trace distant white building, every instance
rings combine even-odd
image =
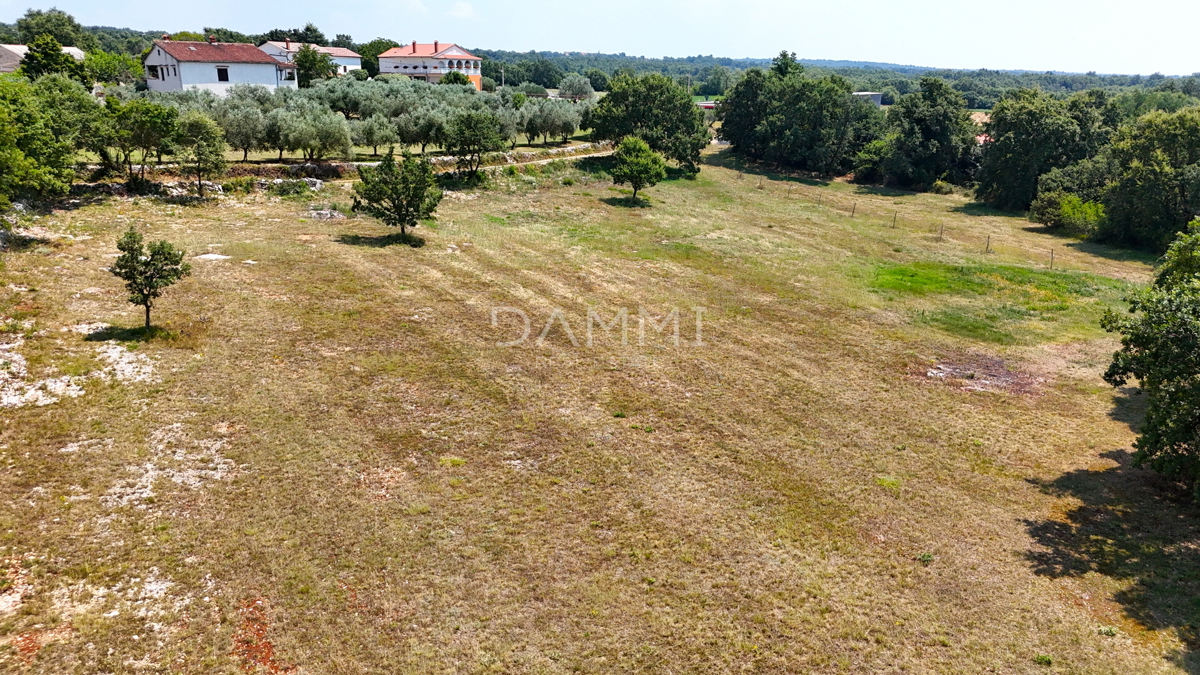
[[[871,102],[878,107],[882,107],[882,101],[883,93],[877,92],[853,92],[852,95]]]
[[[467,76],[477,90],[482,90],[481,58],[471,54],[464,49],[452,43],[441,43],[436,41],[431,44],[420,44],[415,42],[409,45],[390,49],[379,55],[379,74],[402,74],[414,79],[436,83],[450,72],[459,72]]]
[[[0,45],[0,73],[11,73],[16,71],[20,67],[21,63],[29,49],[27,45]],[[79,61],[83,61],[86,55],[84,51],[76,47],[66,46],[62,48],[63,52],[69,54]]]
[[[297,88],[296,68],[293,64],[280,62],[251,44],[210,42],[187,42],[156,39],[144,60],[147,85],[151,91],[181,91],[187,89],[206,89],[223,96],[230,87],[236,84],[261,85],[272,91],[280,87]]]
[[[312,44],[307,44],[319,53],[328,55],[337,66],[337,75],[343,75],[362,68],[360,55],[349,49],[338,47],[328,47]],[[259,46],[261,50],[280,62],[291,63],[295,55],[306,43],[269,41]]]

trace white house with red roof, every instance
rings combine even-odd
[[[441,43],[436,41],[430,44],[423,44],[414,42],[409,45],[390,49],[379,55],[379,74],[398,74],[405,75],[413,79],[436,83],[450,72],[460,72],[467,76],[477,90],[482,90],[481,63],[482,59],[471,54],[464,49],[452,43]]]
[[[258,47],[260,49],[282,63],[291,63],[296,55],[302,47],[307,46],[315,50],[319,53],[328,55],[337,66],[337,75],[343,75],[362,68],[360,55],[349,49],[338,47],[331,47],[287,41],[268,41]]]
[[[251,44],[217,42],[211,38],[208,42],[188,42],[163,39],[155,41],[143,61],[148,88],[152,91],[181,91],[187,89],[206,89],[223,96],[228,88],[236,84],[251,84],[263,86],[272,91],[280,87],[297,88],[296,68],[293,64],[280,62]]]

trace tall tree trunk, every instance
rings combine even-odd
[[[148,331],[151,327],[151,318],[150,320],[151,312],[151,307],[148,302],[144,307],[145,311],[145,327]]]
[[[244,148],[243,151],[244,152],[243,157],[243,163],[247,162],[248,160],[248,148]]]

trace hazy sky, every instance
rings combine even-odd
[[[1194,35],[1200,24],[1200,2],[1193,0],[1011,0],[1004,2],[950,2],[946,0],[859,0],[854,3],[804,0],[381,0],[195,0],[180,2],[157,0],[0,0],[0,20],[11,23],[30,7],[64,9],[86,25],[106,25],[151,30],[199,30],[205,26],[226,27],[246,33],[313,22],[329,36],[345,32],[362,42],[381,35],[401,42],[438,40],[467,46],[501,49],[606,52],[656,57],[707,54],[735,57],[769,57],[786,48],[802,58],[876,61],[941,67],[1182,74],[1200,71],[1200,48]]]

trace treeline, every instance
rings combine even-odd
[[[947,191],[954,186],[973,190],[977,199],[1002,209],[1029,212],[1033,220],[1082,236],[1161,251],[1200,211],[1200,100],[1176,90],[1128,91],[1116,95],[1099,88],[1058,96],[1033,87],[1003,94],[983,126],[972,121],[967,99],[946,80],[929,74],[920,78],[917,91],[900,96],[886,112],[852,95],[853,85],[841,75],[808,71],[786,52],[775,59],[770,70],[750,69],[717,108],[721,135],[737,152],[754,159],[825,175],[854,174],[855,180],[921,190]]]
[[[1200,97],[1200,77],[1173,78],[1158,74],[1147,76],[1017,72],[989,70],[952,70],[881,64],[841,65],[837,62],[798,60],[811,74],[819,76],[837,75],[844,79],[852,90],[881,92],[884,105],[891,105],[902,96],[919,91],[922,77],[936,77],[945,81],[964,98],[970,109],[990,109],[1008,92],[1019,89],[1038,89],[1052,94],[1065,95],[1100,88],[1114,94],[1126,91],[1159,92],[1177,92]],[[751,69],[770,67],[769,59],[737,59],[703,56],[680,58],[650,58],[617,54],[594,54],[547,52],[520,52],[480,49],[473,52],[486,58],[484,74],[499,81],[500,68],[513,69],[506,72],[539,73],[523,78],[553,88],[553,78],[541,75],[552,72],[589,74],[593,70],[611,77],[615,73],[637,74],[658,73],[674,78],[691,88],[694,95],[721,96]],[[508,76],[509,83],[524,81]]]
[[[354,145],[383,150],[436,147],[457,159],[460,168],[475,176],[486,153],[513,148],[522,134],[531,143],[565,141],[581,129],[591,129],[595,139],[619,141],[633,135],[689,173],[699,171],[700,152],[710,138],[701,112],[684,89],[666,76],[616,77],[607,97],[598,103],[581,76],[582,95],[576,100],[530,98],[517,87],[503,87],[494,93],[476,91],[472,85],[435,85],[396,76],[365,81],[349,78],[323,80],[304,90],[235,84],[223,98],[205,90],[149,93],[128,85],[109,88],[101,105],[86,87],[66,73],[53,72],[34,79],[0,80],[0,206],[13,199],[48,200],[63,196],[76,176],[76,158],[85,152],[99,159],[99,174],[123,175],[132,188],[147,188],[147,167],[172,157],[201,183],[203,178],[221,173],[227,148],[243,152],[243,159],[258,151],[301,153],[305,159],[354,158]]]

